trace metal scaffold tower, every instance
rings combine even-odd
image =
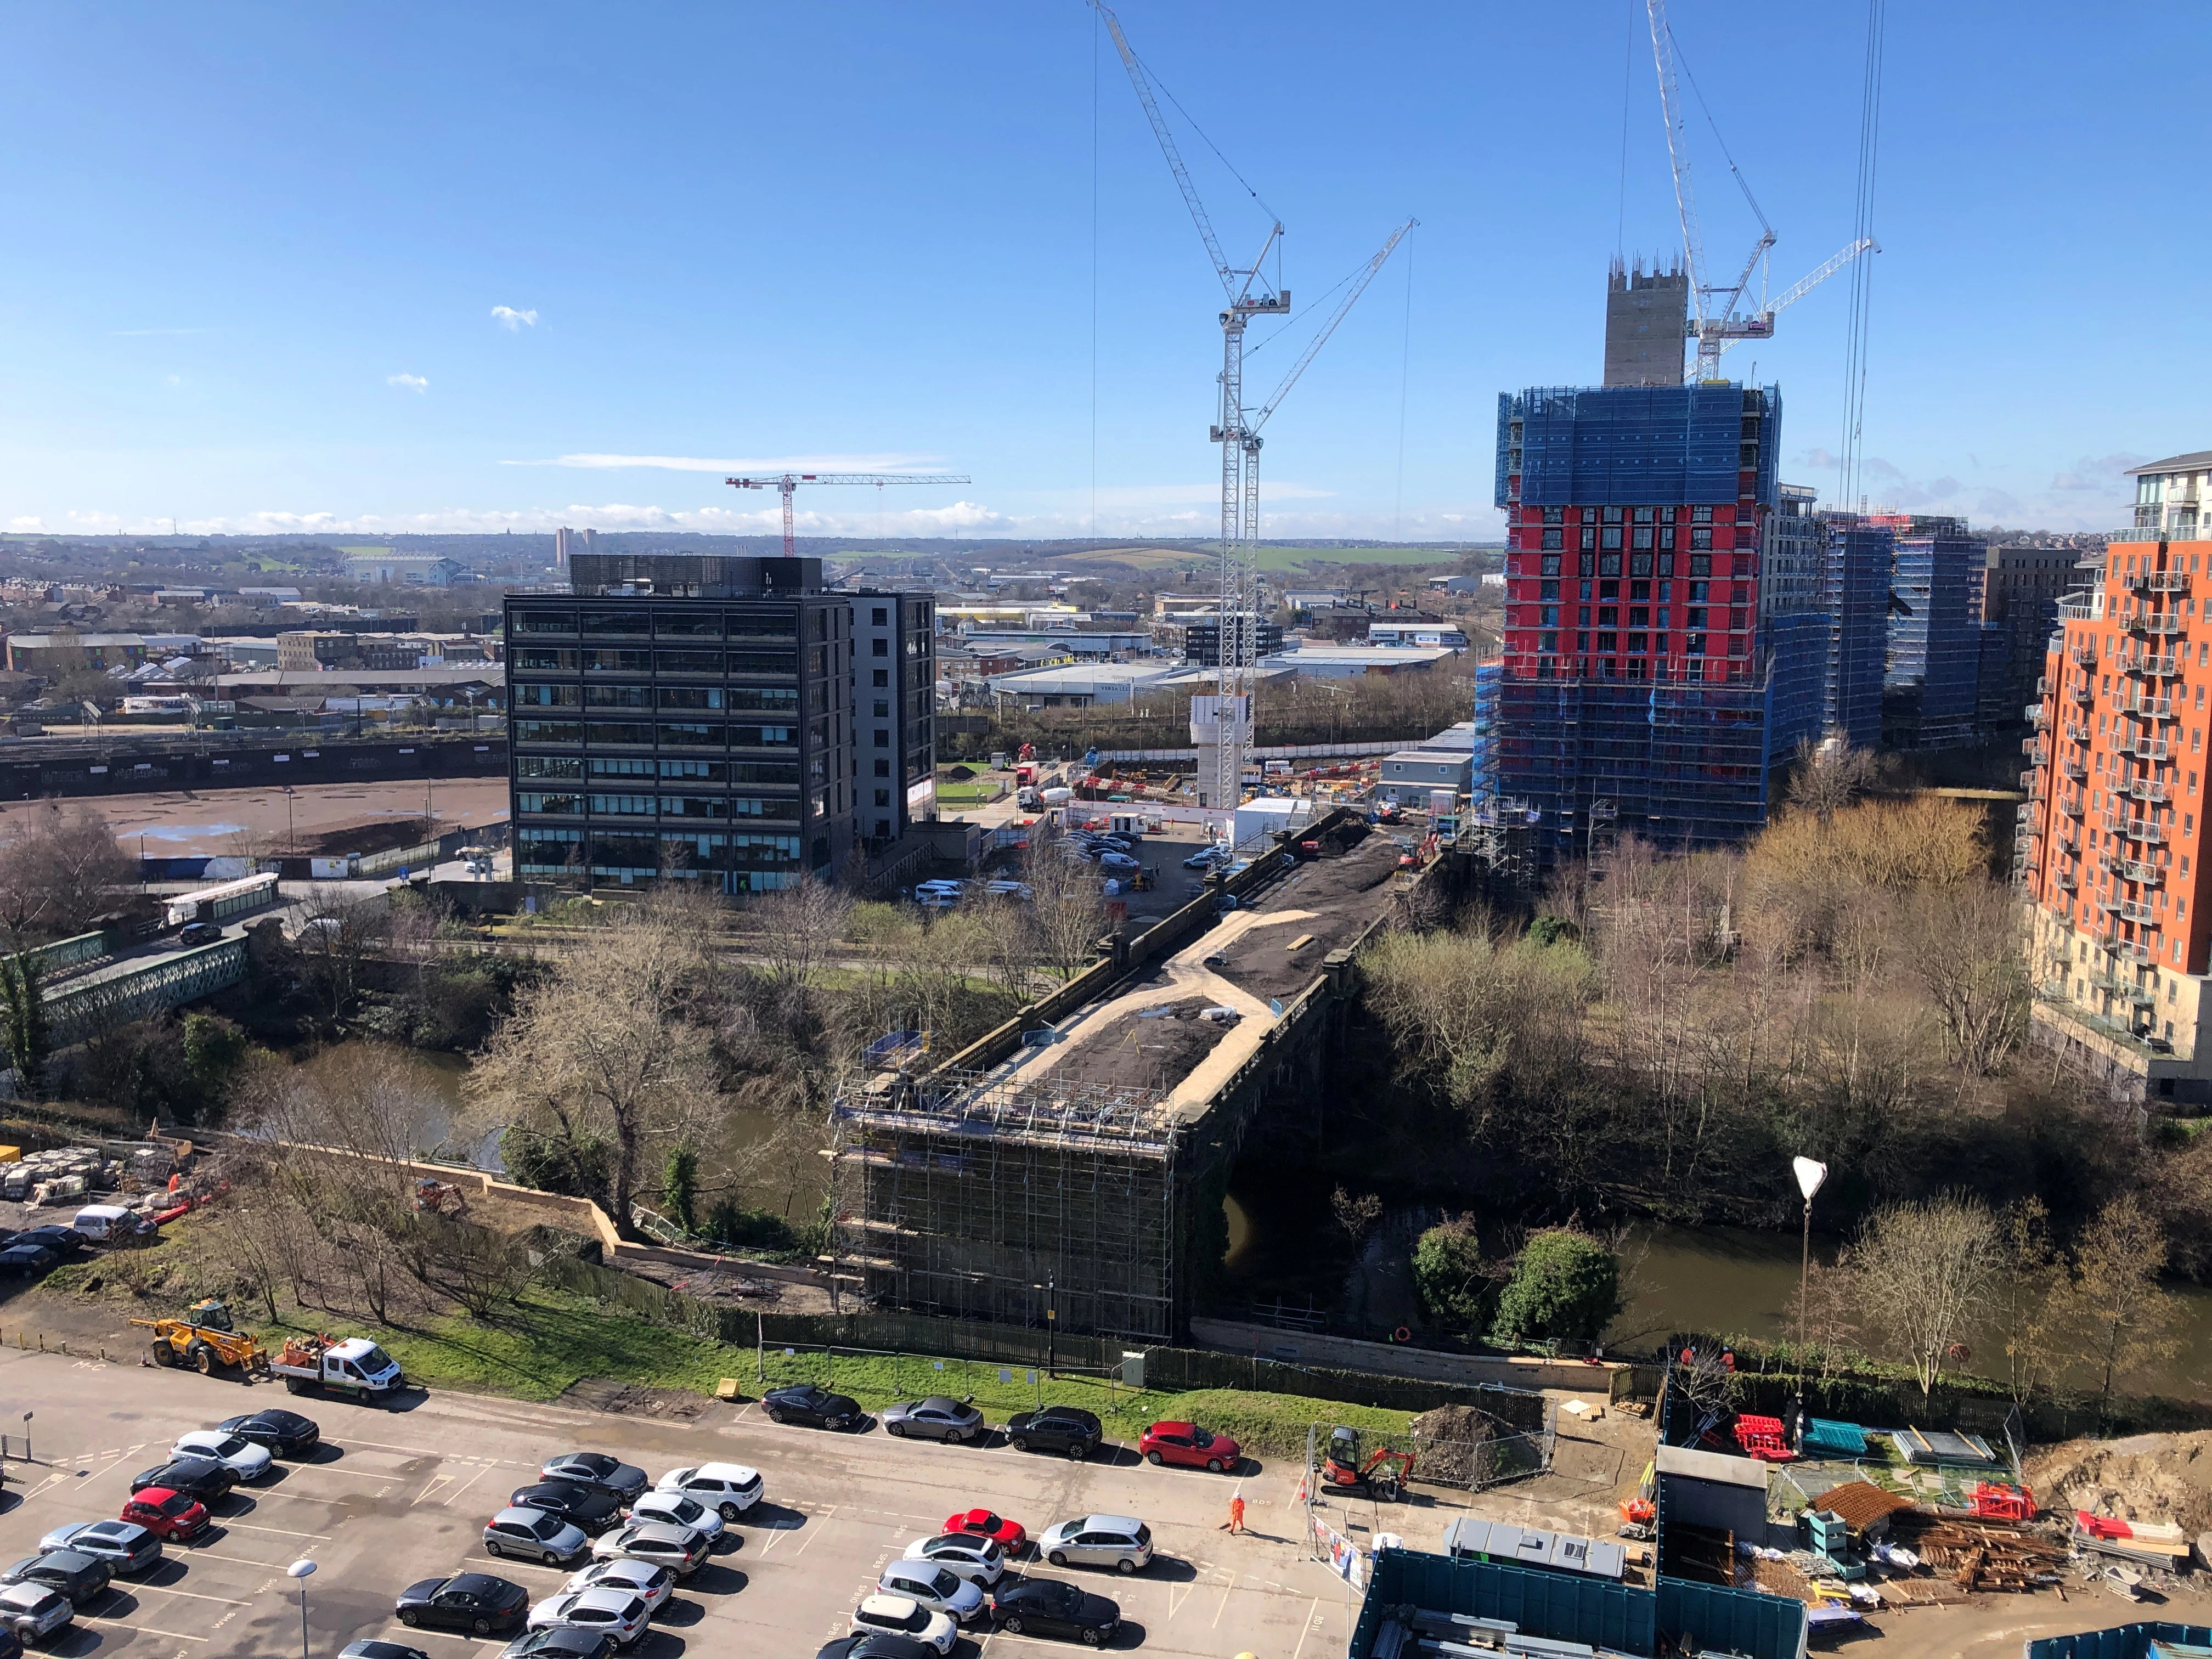
[[[1244,267],[1231,264],[1182,156],[1146,69],[1129,45],[1115,13],[1101,0],[1091,0],[1108,29],[1224,293],[1226,306],[1218,314],[1224,341],[1217,414],[1208,440],[1219,447],[1221,474],[1219,568],[1218,582],[1218,665],[1215,696],[1193,698],[1193,738],[1213,757],[1210,770],[1201,763],[1200,805],[1232,815],[1242,799],[1246,756],[1253,741],[1260,625],[1255,559],[1259,537],[1259,461],[1261,428],[1417,220],[1409,219],[1394,231],[1381,249],[1342,283],[1343,295],[1265,404],[1249,413],[1244,398],[1245,335],[1253,318],[1290,314],[1291,290],[1269,282],[1265,267],[1271,252],[1279,255],[1285,227],[1269,212],[1270,227],[1257,255]]]

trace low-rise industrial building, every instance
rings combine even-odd
[[[1364,675],[1425,672],[1461,653],[1449,647],[1334,645],[1308,643],[1262,658],[1262,665],[1286,669],[1304,678],[1339,678]]]
[[[1431,790],[1448,790],[1456,796],[1467,793],[1470,787],[1473,763],[1472,745],[1466,749],[1416,748],[1398,751],[1384,757],[1381,765],[1376,793],[1379,799],[1403,805],[1426,805]]]
[[[994,695],[1011,698],[1017,707],[1026,710],[1127,703],[1138,691],[1159,685],[1183,673],[1181,665],[1154,659],[1133,662],[1091,662],[993,676],[986,683]]]

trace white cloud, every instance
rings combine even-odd
[[[500,326],[511,332],[518,331],[525,326],[534,327],[538,319],[538,313],[535,309],[520,310],[503,305],[495,305],[491,308],[490,315]]]
[[[398,388],[411,391],[418,394],[425,392],[429,384],[426,378],[410,374],[404,373],[386,376],[387,385]]]
[[[502,461],[501,465],[517,466],[552,466],[586,470],[649,469],[699,472],[875,471],[912,470],[936,465],[936,457],[904,454],[830,454],[762,458],[724,459],[592,453],[565,454],[550,459]]]

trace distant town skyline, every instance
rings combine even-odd
[[[866,3],[821,21],[776,8],[395,7],[375,15],[120,7],[15,10],[0,21],[19,91],[1,112],[19,252],[0,278],[0,531],[338,534],[520,530],[773,532],[777,503],[722,487],[725,470],[958,471],[972,485],[801,495],[800,532],[865,537],[1207,537],[1217,517],[1211,421],[1221,292],[1096,14],[1069,1],[934,11]],[[1490,439],[1498,393],[1599,380],[1606,268],[1615,253],[1668,259],[1680,246],[1641,3],[1621,0],[1516,9],[1413,5],[1377,16],[1293,0],[1255,31],[1240,14],[1127,0],[1121,18],[1150,67],[1230,257],[1247,257],[1279,214],[1297,318],[1252,358],[1249,392],[1263,398],[1327,309],[1327,296],[1409,215],[1422,220],[1267,429],[1263,536],[1498,541]],[[2142,43],[2187,59],[2212,38],[2202,8],[2149,4],[2119,27],[2054,6],[1977,3],[1889,18],[1864,470],[1871,504],[2034,530],[2109,531],[2126,520],[2127,466],[2212,442],[2168,343],[2195,313],[2209,231],[2166,206],[2170,158],[2206,153],[2212,113],[2142,88]],[[1698,95],[1689,135],[1713,266],[1733,265],[1757,228],[1722,155],[1723,140],[1778,235],[1772,286],[1788,284],[1849,240],[1863,14],[1680,2],[1673,25]],[[1732,351],[1728,373],[1782,387],[1782,473],[1829,495],[1839,445],[1844,295],[1833,284],[1784,314],[1778,338]]]

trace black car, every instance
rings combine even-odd
[[[491,1575],[471,1572],[444,1578],[427,1579],[410,1586],[396,1599],[395,1615],[404,1625],[468,1632],[482,1636],[513,1626],[521,1620],[529,1607],[529,1595],[522,1587]]]
[[[34,1583],[61,1592],[78,1606],[106,1590],[113,1572],[110,1563],[100,1557],[73,1550],[56,1550],[21,1560],[0,1572],[0,1584]]]
[[[568,1626],[556,1626],[529,1632],[516,1638],[501,1650],[497,1659],[613,1659],[617,1650],[611,1635],[605,1632]]]
[[[428,1656],[418,1649],[396,1643],[372,1638],[355,1641],[343,1649],[338,1659],[428,1659]]]
[[[208,1504],[229,1493],[238,1482],[238,1474],[223,1462],[206,1458],[189,1457],[178,1459],[137,1474],[131,1480],[130,1491],[133,1494],[150,1487],[161,1487],[187,1494]]]
[[[605,1491],[626,1502],[643,1493],[648,1483],[645,1471],[603,1453],[580,1451],[560,1455],[550,1459],[541,1467],[539,1477],[542,1481],[568,1483]]]
[[[180,946],[190,948],[216,943],[222,938],[222,930],[219,925],[207,922],[193,922],[184,927],[177,935]]]
[[[819,1649],[815,1659],[937,1659],[936,1650],[922,1641],[895,1632],[878,1632],[841,1638]]]
[[[1102,1645],[1120,1628],[1120,1611],[1115,1602],[1062,1581],[1027,1579],[1000,1589],[993,1598],[993,1611],[998,1627],[1013,1634],[1030,1634],[1078,1639],[1090,1645]]]
[[[1054,1405],[1012,1417],[1006,1427],[1010,1443],[1018,1450],[1060,1453],[1079,1461],[1087,1457],[1103,1438],[1101,1420],[1091,1412],[1079,1407]]]
[[[216,1426],[224,1431],[240,1436],[252,1443],[264,1447],[276,1457],[294,1458],[307,1455],[319,1445],[319,1428],[313,1420],[283,1408],[269,1408],[253,1413],[226,1419]]]
[[[16,1243],[0,1249],[0,1272],[18,1274],[40,1272],[55,1265],[58,1259],[54,1251],[35,1243]]]
[[[71,1226],[61,1224],[48,1224],[20,1232],[10,1243],[15,1245],[33,1244],[44,1246],[63,1257],[71,1256],[88,1243],[85,1236]]]
[[[830,1429],[842,1429],[856,1426],[866,1419],[858,1402],[848,1396],[830,1393],[811,1383],[768,1391],[763,1398],[763,1409],[772,1422]]]
[[[611,1492],[566,1480],[547,1480],[516,1489],[508,1500],[510,1506],[538,1510],[560,1516],[588,1534],[597,1535],[618,1523],[623,1516],[622,1501]]]

